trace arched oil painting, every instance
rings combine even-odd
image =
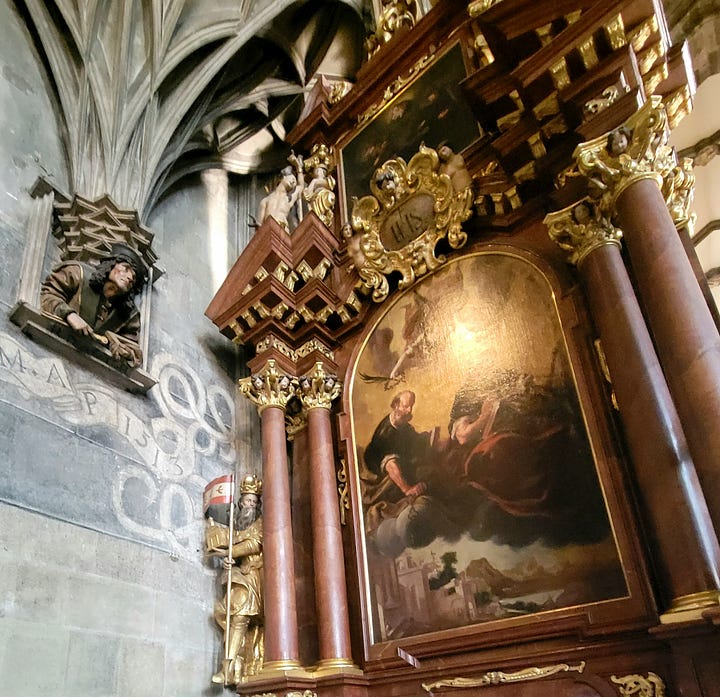
[[[494,253],[469,256],[453,261],[397,298],[373,329],[359,355],[352,382],[352,418],[364,523],[373,643],[627,596],[627,588],[576,392],[551,288],[537,268],[519,257]]]

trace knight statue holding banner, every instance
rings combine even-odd
[[[262,667],[264,650],[263,611],[263,594],[262,521],[260,507],[260,497],[262,482],[249,474],[240,482],[238,506],[234,505],[234,484],[232,476],[219,478],[209,484],[205,493],[205,511],[208,521],[206,528],[206,551],[208,555],[222,557],[225,573],[223,598],[215,604],[214,619],[225,632],[224,658],[221,669],[212,677],[212,682],[227,685],[239,684],[244,677],[256,674]],[[212,518],[211,513],[218,511],[218,519],[229,510],[227,526]]]

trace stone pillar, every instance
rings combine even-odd
[[[269,360],[261,372],[239,382],[240,392],[256,405],[261,416],[263,465],[263,535],[265,645],[263,671],[288,670],[299,669],[298,630],[296,604],[293,542],[288,467],[285,430],[285,406],[294,393],[293,381],[290,376],[279,373],[274,360]]]
[[[717,604],[720,585],[720,552],[682,429],[647,328],[620,254],[620,232],[600,215],[596,206],[587,200],[545,218],[551,238],[570,254],[570,261],[577,265],[595,324],[598,330],[622,421],[649,533],[649,539],[661,586],[661,609],[667,611],[665,618],[686,618],[688,611]]]
[[[667,145],[667,117],[659,99],[653,98],[648,104],[605,140],[597,139],[578,146],[578,167],[602,194],[601,205],[606,215],[611,215],[622,231],[638,289],[664,372],[686,436],[716,531],[720,535],[720,337],[676,228],[687,223],[694,184],[690,161],[678,164],[673,152]]]
[[[318,361],[309,375],[300,378],[298,394],[306,411],[310,454],[311,508],[312,519],[314,572],[320,658],[319,669],[340,670],[354,667],[351,656],[347,592],[335,463],[330,415],[332,401],[340,394],[342,386],[334,375],[326,373],[322,363]]]

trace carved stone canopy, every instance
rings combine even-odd
[[[114,243],[123,243],[137,252],[147,269],[152,271],[149,276],[153,283],[165,272],[156,264],[157,256],[152,248],[154,234],[141,225],[136,211],[122,209],[115,203],[110,195],[106,194],[95,200],[91,200],[77,194],[70,199],[56,190],[54,204],[54,224],[51,232],[57,241],[61,261],[73,260],[97,263],[105,257]]]

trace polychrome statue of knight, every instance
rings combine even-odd
[[[219,525],[210,519],[206,531],[206,550],[209,555],[223,557],[223,566],[227,573],[224,582],[223,598],[215,604],[214,619],[226,633],[225,659],[221,668],[212,678],[212,682],[227,685],[237,684],[246,676],[256,674],[262,666],[263,654],[263,569],[262,542],[263,535],[260,505],[261,481],[250,475],[242,480],[239,489],[240,497],[232,532],[232,546],[229,550],[230,527]],[[227,617],[230,625],[227,631]]]

